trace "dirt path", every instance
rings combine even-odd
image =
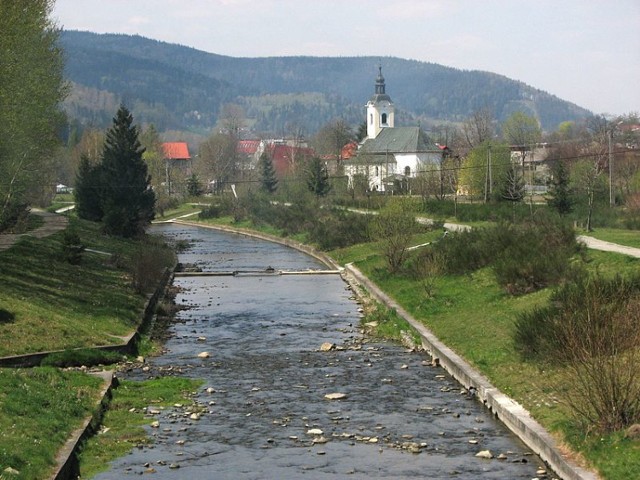
[[[68,226],[68,218],[65,216],[59,215],[41,210],[37,210],[33,209],[32,213],[43,218],[43,225],[35,229],[24,234],[0,234],[0,251],[6,250],[12,247],[22,236],[30,236],[38,238],[43,238],[63,230]]]

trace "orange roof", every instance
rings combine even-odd
[[[249,155],[255,154],[259,147],[261,142],[260,140],[239,140],[237,146],[237,152]]]
[[[188,149],[188,146],[186,142],[167,142],[162,144],[162,148],[164,153],[164,158],[172,160],[187,160],[191,159]]]

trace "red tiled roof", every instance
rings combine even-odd
[[[284,175],[290,171],[293,166],[293,161],[300,161],[305,158],[313,156],[315,152],[312,148],[295,147],[279,144],[271,144],[266,148],[271,157],[276,173],[280,176]]]
[[[256,153],[259,147],[261,140],[239,140],[237,146],[237,152],[243,154],[252,155]]]
[[[162,144],[162,148],[164,153],[164,158],[171,160],[187,160],[191,159],[188,149],[188,146],[186,142],[167,142]]]
[[[343,146],[341,150],[341,156],[343,160],[349,159],[354,157],[357,155],[358,143],[354,141],[351,142]]]

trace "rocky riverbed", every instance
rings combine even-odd
[[[132,364],[119,375],[135,380],[165,375],[182,375],[205,380],[205,385],[193,395],[193,403],[159,410],[150,404],[146,412],[153,424],[148,428],[155,441],[114,462],[110,470],[96,478],[111,479],[148,474],[159,479],[219,479],[346,478],[513,479],[552,478],[543,463],[485,409],[470,392],[465,391],[441,369],[432,366],[427,354],[367,337],[360,323],[360,313],[350,290],[338,276],[312,276],[185,277],[175,280],[180,290],[176,301],[187,308],[180,313],[163,355],[141,364]],[[197,238],[198,249],[247,252],[247,256],[230,253],[224,268],[255,268],[270,265],[280,269],[278,258],[299,269],[309,268],[309,258],[286,248],[231,235],[182,227],[166,232],[178,238]]]

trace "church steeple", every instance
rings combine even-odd
[[[379,71],[377,79],[376,77],[375,92],[377,94],[385,94],[385,80],[383,76],[381,71],[382,67],[380,63],[379,67]]]
[[[385,80],[382,74],[382,67],[380,63],[375,85],[375,92],[367,104],[367,138],[375,138],[383,128],[394,128],[394,107],[389,95],[386,94],[385,87]]]

